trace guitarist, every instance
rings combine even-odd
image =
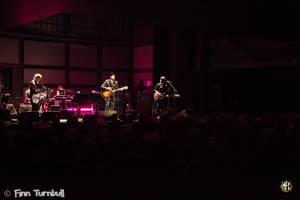
[[[35,93],[36,94],[40,93],[39,89],[41,86],[40,87],[39,83],[42,78],[42,75],[38,73],[36,74],[35,74],[32,81],[31,80],[29,84],[30,96],[29,94],[31,104],[32,106],[32,111],[39,111],[40,107],[40,104],[39,103],[35,103],[32,101],[32,97]]]
[[[116,81],[116,77],[114,73],[112,72],[110,72],[109,75],[109,79],[106,79],[102,85],[101,84],[101,88],[105,90],[105,91],[109,91],[116,90],[120,87],[118,87],[118,82]],[[105,106],[105,110],[115,110],[116,108],[116,100],[115,93],[111,93],[107,99],[106,98]]]
[[[166,95],[170,95],[174,93],[176,91],[173,91],[173,90],[167,82],[167,80],[165,76],[161,76],[160,78],[160,82],[155,85],[154,90],[154,95],[153,110],[152,108],[153,114],[159,114],[165,111],[167,111],[168,103],[168,98],[166,98]]]

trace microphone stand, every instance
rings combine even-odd
[[[174,93],[177,93],[178,92],[171,82],[169,81],[166,82],[170,85],[169,86],[173,89],[172,99],[173,97],[173,106],[175,106],[175,98]],[[170,95],[169,93],[168,102],[168,106],[169,108],[169,103]]]
[[[120,112],[119,111],[119,105],[120,97],[118,89],[119,89],[118,82],[119,81],[115,81],[112,83],[116,86],[113,87],[115,87],[114,89],[116,90],[115,95],[113,98],[115,99],[113,101],[114,107],[113,111],[114,110],[115,110],[118,117],[119,117]]]
[[[174,87],[170,81],[167,81],[167,82],[171,87],[176,94],[178,92],[175,87]]]
[[[0,108],[2,108],[2,97],[3,99],[2,88],[5,86],[1,84],[1,80],[0,82]]]

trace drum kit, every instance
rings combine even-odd
[[[66,90],[66,94],[64,95],[57,95],[50,97],[47,104],[48,110],[55,110],[55,108],[59,107],[61,111],[62,110],[65,110],[70,107],[72,106],[72,101],[75,95],[74,95],[73,91],[69,90]]]
[[[74,92],[71,90],[65,90],[65,95],[54,95],[52,90],[48,88],[43,92],[41,92],[32,96],[32,101],[35,103],[40,103],[41,106],[41,110],[45,112],[46,111],[54,111],[65,110],[70,107],[71,107],[72,101],[72,100],[74,97]]]
[[[72,111],[79,108],[84,111],[87,106],[90,110],[92,104],[92,107],[96,107],[103,104],[110,95],[114,92],[126,90],[129,88],[125,86],[109,93],[107,91],[103,92],[98,92],[94,90],[90,92],[85,92],[75,91],[68,89],[64,90],[63,94],[54,92],[48,88],[44,88],[44,90],[32,96],[32,102],[39,103],[42,112],[53,111],[59,111],[63,110]],[[98,109],[101,109],[101,105]]]

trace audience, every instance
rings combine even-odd
[[[298,154],[300,150],[300,136],[298,132],[300,128],[300,113],[273,113],[269,112],[260,114],[222,113],[213,113],[197,115],[182,112],[171,116],[167,114],[163,115],[159,119],[140,115],[137,120],[127,120],[121,123],[115,115],[108,124],[102,120],[92,116],[84,118],[82,123],[73,118],[68,120],[68,124],[61,124],[44,120],[33,123],[29,120],[17,125],[8,125],[4,120],[0,120],[0,151],[2,160],[8,160],[0,166],[7,173],[51,173],[55,174],[94,173],[129,173],[148,169],[147,173],[196,173],[202,169],[217,169],[221,166],[230,171],[263,167],[272,170],[272,165],[282,166],[285,161],[299,162]]]
[[[55,187],[47,181],[53,179],[58,183],[66,181],[73,189],[67,188],[67,194],[77,197],[77,193],[89,191],[96,195],[105,193],[109,195],[118,191],[127,191],[136,194],[147,194],[151,191],[164,192],[171,194],[188,194],[192,196],[197,193],[202,194],[216,195],[221,197],[237,195],[238,199],[255,199],[255,194],[260,194],[267,191],[276,195],[276,191],[280,192],[280,184],[283,179],[292,177],[293,182],[298,175],[300,146],[300,113],[232,113],[212,113],[196,115],[186,110],[177,114],[166,113],[159,118],[139,115],[135,118],[128,117],[121,122],[115,115],[109,121],[93,116],[85,116],[81,121],[75,117],[68,116],[67,123],[59,123],[58,117],[51,121],[43,119],[37,121],[25,116],[20,124],[8,123],[7,119],[0,120],[0,153],[2,161],[0,167],[0,174],[2,178],[7,177],[11,182],[22,181],[22,177],[39,177],[50,187]],[[94,191],[91,187],[96,187],[95,183],[100,181],[102,186],[97,185],[98,189]],[[80,186],[74,189],[73,185]],[[29,178],[23,180],[29,182]]]

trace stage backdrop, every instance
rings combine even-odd
[[[73,85],[95,85],[97,81],[97,76],[96,72],[90,71],[84,71],[78,70],[80,71],[75,70],[71,70],[73,71],[70,71],[70,84]]]
[[[19,60],[19,46],[18,39],[13,39],[0,37],[0,63],[11,64],[18,64]]]
[[[140,46],[134,47],[134,56],[133,61],[134,59],[133,72],[133,85],[136,87],[140,80],[143,80],[145,86],[152,86],[153,74],[153,45],[147,45],[145,46]]]
[[[102,67],[107,70],[110,69],[129,69],[130,67],[130,48],[128,47],[103,47],[102,54],[103,55],[102,62]]]
[[[70,48],[70,67],[91,68],[96,68],[97,66],[97,46],[71,45]]]
[[[43,77],[41,81],[41,83],[52,84],[65,84],[65,70],[59,69],[30,69],[26,68],[25,70],[24,68],[24,83],[28,83],[32,80],[35,73],[39,73],[43,75]]]
[[[35,41],[28,40],[24,41],[24,64],[27,65],[35,65],[54,66],[64,66],[65,64],[65,45],[62,43],[47,42]]]

